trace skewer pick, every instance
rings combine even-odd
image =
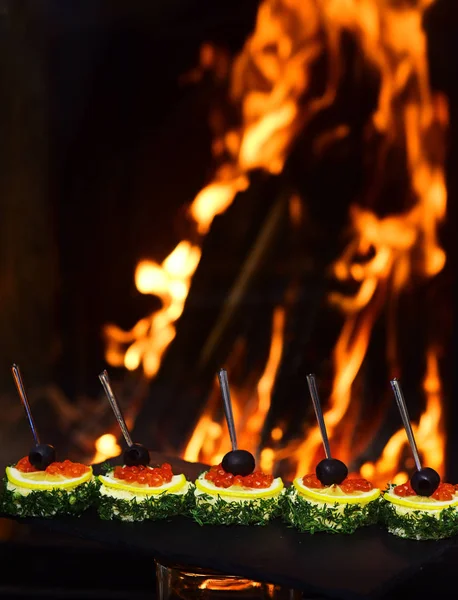
[[[415,462],[416,470],[411,479],[411,486],[416,493],[421,496],[431,496],[440,484],[440,476],[434,469],[427,467],[422,467],[407,408],[402,390],[398,380],[394,377],[390,382],[407,436],[409,443]]]
[[[150,457],[148,449],[141,444],[133,442],[129,431],[118,402],[114,393],[107,371],[105,370],[99,374],[99,378],[103,387],[108,400],[128,446],[123,455],[124,462],[127,466],[148,465],[150,461]]]
[[[223,458],[222,462],[222,466],[225,471],[233,474],[245,476],[253,472],[255,467],[255,460],[252,454],[245,450],[237,449],[237,440],[228,380],[226,369],[220,369],[218,373],[218,377],[222,396],[225,415],[232,446],[232,451],[228,452]]]
[[[316,468],[316,476],[323,485],[330,485],[343,483],[348,474],[348,468],[342,461],[332,458],[329,441],[323,415],[315,378],[312,373],[307,376],[307,381],[321,435],[325,452],[326,458],[319,462]]]
[[[12,364],[12,372],[16,387],[26,414],[28,421],[35,443],[34,447],[30,451],[28,457],[31,464],[38,470],[43,470],[57,459],[54,447],[50,445],[41,443],[28,400],[20,369],[17,364]]]

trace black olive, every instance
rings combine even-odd
[[[416,493],[421,496],[431,496],[437,489],[440,483],[440,476],[433,468],[425,467],[415,472],[411,479],[411,486]]]
[[[30,451],[28,457],[30,462],[36,469],[40,470],[44,470],[52,463],[56,461],[56,455],[54,447],[50,445],[46,444],[36,444]]]
[[[343,462],[337,459],[330,458],[321,460],[316,467],[316,476],[323,485],[330,485],[343,483],[348,474],[348,468]]]
[[[148,465],[150,461],[150,457],[148,449],[140,443],[135,443],[125,450],[123,456],[124,464],[128,466]]]
[[[234,450],[227,453],[222,460],[222,466],[225,471],[234,475],[238,475],[245,476],[253,473],[255,466],[255,460],[252,454],[245,450]]]

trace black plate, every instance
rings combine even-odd
[[[330,598],[349,599],[372,597],[385,593],[416,572],[424,565],[438,558],[453,544],[452,540],[419,542],[398,539],[377,526],[364,528],[351,535],[301,534],[277,521],[265,527],[223,526],[201,527],[189,519],[175,517],[169,521],[136,523],[106,522],[100,520],[92,509],[78,518],[28,519],[24,521],[30,524],[142,553],[166,562],[205,568],[302,590],[310,594],[320,594]],[[190,478],[194,478],[205,466],[186,463],[171,458],[175,472],[184,472]],[[166,457],[152,454],[154,462],[162,462]]]

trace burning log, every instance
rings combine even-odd
[[[262,2],[254,33],[233,65],[231,99],[241,114],[240,123],[216,140],[229,157],[212,182],[197,197],[190,208],[198,234],[206,237],[185,308],[153,388],[158,397],[161,426],[169,406],[177,407],[181,417],[178,436],[162,433],[173,444],[193,424],[193,411],[201,407],[205,390],[211,388],[212,368],[206,376],[198,372],[198,353],[219,313],[223,318],[204,350],[205,361],[214,350],[214,364],[225,357],[237,392],[244,434],[258,447],[259,429],[267,418],[263,441],[281,441],[281,448],[264,447],[260,462],[293,454],[298,472],[306,472],[317,458],[316,431],[302,423],[303,440],[283,441],[303,420],[298,383],[305,365],[328,375],[329,399],[325,409],[331,441],[339,446],[342,458],[365,476],[394,476],[406,444],[392,425],[381,460],[375,460],[375,428],[385,419],[386,377],[403,368],[403,381],[416,381],[419,408],[426,406],[419,419],[417,436],[432,466],[442,467],[440,354],[434,336],[422,322],[417,295],[442,272],[445,259],[436,231],[445,214],[446,192],[443,175],[443,135],[447,117],[443,100],[429,89],[425,36],[420,26],[425,4],[391,5],[370,2],[374,27],[367,27],[366,16],[356,10],[333,12],[327,4]],[[283,277],[271,271],[270,288],[281,292],[259,316],[246,303],[246,321],[233,319],[239,337],[226,327],[228,311],[210,310],[193,320],[191,308],[198,280],[208,275],[210,239],[226,239],[221,222],[232,232],[236,204],[254,194],[251,174],[257,168],[276,176],[274,184],[296,192],[308,211],[300,234],[312,232],[300,256],[313,257],[310,270],[298,268],[295,277]],[[184,455],[218,461],[223,450],[219,411],[212,391]],[[289,337],[295,336],[294,323],[300,323],[307,331],[299,311],[310,313],[309,297],[314,297],[316,318],[306,348],[295,342],[299,356],[289,352]],[[269,353],[255,348],[265,343],[266,315],[271,319],[273,334]],[[415,339],[415,360],[402,362],[405,341]],[[216,274],[217,290],[230,297],[235,274],[222,283]],[[279,414],[284,403],[295,417],[286,429]],[[302,293],[309,279],[318,283],[318,294]],[[202,218],[202,210],[219,191],[218,203]],[[273,256],[287,256],[278,242],[271,250]],[[293,399],[284,394],[284,385],[297,388]],[[143,414],[152,422],[156,410],[147,406]],[[277,306],[289,292],[290,307]],[[235,267],[243,283],[243,259]],[[367,395],[367,382],[381,382]],[[264,290],[262,277],[258,278],[255,291]],[[131,369],[145,361],[140,353]],[[375,351],[371,340],[383,341]],[[399,316],[406,305],[409,318]],[[147,335],[133,343],[146,343]],[[291,230],[287,221],[282,233]],[[245,219],[254,217],[249,209]]]
[[[176,386],[185,390],[196,389],[196,396],[187,401],[175,400],[183,413],[184,430],[183,437],[187,437],[200,407],[208,393],[216,368],[226,358],[235,338],[237,319],[230,320],[234,294],[239,300],[243,295],[237,285],[244,282],[245,274],[243,267],[239,267],[239,278],[228,272],[215,284],[215,264],[221,265],[227,258],[227,251],[215,256],[211,243],[229,238],[224,247],[234,255],[234,232],[239,236],[240,222],[249,223],[253,221],[252,196],[257,194],[255,180],[248,195],[242,192],[223,216],[215,220],[202,248],[202,258],[192,284],[183,314],[178,324],[176,338],[164,359],[159,375],[153,385],[152,397],[157,395],[158,399],[145,408],[141,422],[153,421],[156,410],[161,416],[161,406],[170,406],[169,394],[161,401],[167,382],[180,374],[182,381]],[[311,203],[307,207],[308,215],[294,236],[296,253],[291,251],[291,241],[285,238],[291,233],[286,220],[282,224],[282,244],[288,250],[282,251],[278,244],[268,250],[281,265],[282,274],[273,276],[279,284],[276,298],[271,303],[267,318],[271,320],[275,305],[283,303],[285,291],[292,280],[298,292],[289,310],[288,324],[291,342],[286,345],[281,362],[277,381],[288,384],[281,389],[281,398],[275,398],[277,406],[284,405],[283,398],[288,395],[288,407],[292,414],[301,414],[301,402],[290,399],[302,397],[299,393],[289,394],[291,381],[305,381],[305,374],[310,356],[302,352],[310,335],[313,319],[325,293],[325,272],[338,253],[339,243],[337,236],[332,237],[316,216],[320,215],[319,207],[325,205],[323,199],[342,195],[347,180],[344,175],[325,192],[313,190],[314,181],[322,189],[324,181],[328,183],[326,161],[322,161],[318,178],[314,172],[317,168],[317,162],[309,140],[318,137],[312,132],[334,127],[332,114],[323,124],[321,115],[317,122],[312,118],[296,141],[280,178],[268,180],[283,194],[291,195],[290,189],[303,186],[312,188]],[[192,309],[197,303],[209,281],[220,290],[221,296],[215,301],[216,311],[208,305],[199,313]],[[373,109],[375,92],[358,112],[359,122],[365,122]],[[325,220],[332,230],[340,229],[345,218],[345,211],[341,210],[340,214]],[[251,336],[258,338],[260,345],[265,338],[266,321],[263,321],[264,332],[251,328]],[[260,194],[262,215],[267,214],[267,203],[262,188]],[[319,79],[308,93],[312,97],[319,94],[318,88],[321,84]],[[225,310],[221,309],[221,321],[218,316],[223,295],[229,295]],[[351,165],[356,162],[352,152],[345,164]],[[357,61],[359,55],[351,44],[347,44]],[[196,362],[196,348],[200,349],[200,361]],[[246,331],[242,326],[237,332],[242,337]],[[209,333],[209,320],[213,320],[213,331]],[[345,89],[340,96],[349,102]],[[278,285],[271,281],[268,287],[276,289]],[[304,335],[297,336],[297,324]],[[294,263],[285,267],[295,254]],[[249,310],[244,318],[252,319]],[[252,238],[256,237],[252,229],[249,233]],[[228,322],[232,331],[226,331]],[[290,354],[290,345],[295,346]],[[335,160],[331,154],[329,162]],[[311,255],[315,264],[311,266]],[[201,372],[204,362],[206,370]],[[361,72],[357,65],[354,70]],[[340,206],[346,207],[344,200]],[[295,360],[289,360],[292,354]],[[298,368],[298,359],[302,366]]]
[[[146,406],[142,415],[140,430],[145,436],[148,422],[154,422],[157,413],[163,425],[162,410],[170,407],[170,396],[165,390],[178,375],[181,379],[169,394],[181,397],[180,389],[185,389],[185,397],[194,389],[193,399],[174,399],[183,414],[183,425],[176,439],[185,439],[193,428],[195,417],[207,396],[217,368],[227,357],[237,335],[243,337],[250,329],[242,323],[253,318],[249,298],[254,294],[263,295],[263,277],[274,275],[266,287],[267,294],[272,295],[269,290],[276,289],[261,328],[251,328],[250,336],[258,338],[258,344],[267,348],[271,320],[275,306],[284,302],[285,291],[293,280],[297,293],[289,308],[289,338],[280,367],[279,381],[288,383],[282,390],[283,398],[290,390],[291,364],[295,370],[295,378],[304,381],[308,355],[302,352],[310,335],[313,319],[325,293],[325,273],[331,261],[335,259],[340,248],[339,238],[326,231],[326,222],[334,229],[341,228],[345,213],[320,222],[316,217],[324,197],[333,197],[345,188],[341,179],[323,194],[321,190],[311,196],[312,202],[306,207],[307,215],[292,235],[287,215],[277,222],[276,202],[290,202],[295,186],[322,181],[326,168],[321,165],[319,178],[314,174],[317,164],[309,143],[310,131],[316,126],[314,120],[296,140],[281,177],[264,180],[253,176],[249,193],[241,192],[223,216],[215,219],[202,247],[202,257],[192,283],[183,313],[178,323],[176,337],[165,357],[151,393],[151,407]],[[365,109],[357,114],[360,119],[367,118],[373,108],[370,101]],[[290,397],[288,404],[292,413],[302,412]],[[162,424],[161,433],[152,426],[155,438],[165,431]],[[293,345],[294,361],[290,361],[289,345]],[[204,296],[211,296],[211,302],[201,303]],[[302,368],[298,371],[298,358],[303,357]],[[304,201],[295,199],[300,211]],[[346,161],[353,165],[354,158],[352,154]],[[262,354],[254,360],[262,365]],[[269,271],[264,253],[271,262]],[[304,335],[297,336],[297,325]],[[247,314],[241,316],[242,305]],[[277,404],[283,405],[282,397]],[[297,392],[293,397],[301,398]]]
[[[183,417],[178,440],[187,438],[194,427],[195,417],[208,394],[216,369],[227,357],[237,335],[242,336],[247,334],[258,339],[258,344],[267,348],[272,316],[275,306],[285,302],[285,291],[291,286],[296,291],[289,293],[286,342],[280,364],[272,404],[272,410],[268,413],[263,435],[268,436],[278,407],[287,413],[285,417],[304,414],[301,390],[311,357],[306,351],[318,309],[322,304],[327,288],[326,273],[332,260],[339,254],[341,241],[330,232],[341,228],[346,216],[345,211],[323,220],[319,207],[324,205],[323,199],[342,195],[343,190],[348,189],[347,178],[343,177],[330,185],[325,175],[335,160],[333,153],[318,165],[312,147],[306,142],[317,125],[313,120],[296,141],[280,178],[267,180],[282,194],[291,197],[294,186],[307,187],[313,191],[305,209],[303,200],[296,200],[296,206],[307,213],[299,225],[291,230],[288,219],[283,219],[279,225],[283,230],[270,242],[273,246],[267,249],[277,267],[274,276],[276,283],[271,279],[267,289],[277,289],[261,328],[244,329],[243,320],[234,316],[234,294],[239,302],[237,306],[239,316],[243,300],[245,320],[253,318],[244,284],[247,279],[244,267],[257,262],[248,258],[238,269],[237,277],[228,270],[233,268],[233,259],[215,286],[215,265],[226,264],[228,252],[233,257],[240,224],[253,222],[252,202],[261,202],[261,215],[265,215],[268,211],[264,188],[256,192],[256,179],[248,194],[242,192],[223,216],[215,220],[202,248],[202,258],[192,284],[183,314],[178,324],[176,338],[165,358],[153,388],[159,385],[157,396],[164,396],[164,388],[160,383],[161,379],[165,386],[179,374],[182,378],[176,389],[184,389],[186,400],[180,400],[180,391],[172,391]],[[203,295],[202,291],[209,283],[221,291],[213,307],[207,304],[198,314],[195,309]],[[161,401],[158,397],[142,415],[141,423],[154,422],[153,414],[161,414]],[[321,365],[330,345],[327,337],[317,354],[315,346],[316,362]],[[252,254],[256,256],[259,239],[264,244],[263,233],[256,237],[252,229],[247,231],[249,240],[254,239]],[[372,102],[368,102],[365,110],[358,113],[360,120],[367,119],[373,108]],[[354,151],[345,157],[348,165],[355,164]],[[297,429],[294,433],[299,434],[300,419],[289,419]],[[171,402],[167,393],[162,404],[168,407]],[[212,245],[216,243],[219,252],[216,256]],[[190,400],[188,390],[197,390]],[[254,362],[262,365],[262,354]],[[314,181],[319,191],[313,190]],[[253,270],[258,280],[261,275]],[[216,277],[222,274],[220,266]],[[325,181],[329,189],[323,190]],[[213,328],[209,334],[211,319]],[[171,424],[172,431],[178,426]],[[315,174],[319,165],[319,176]]]
[[[262,302],[262,279],[268,271],[266,264],[272,258],[282,236],[287,215],[287,203],[283,196],[276,196],[271,182],[260,179],[249,195],[241,193],[223,218],[216,220],[205,242],[200,263],[192,284],[183,314],[179,322],[176,339],[165,357],[150,394],[151,402],[146,402],[135,431],[136,436],[143,439],[154,439],[168,443],[177,442],[189,433],[196,415],[195,408],[204,402],[212,383],[218,364],[223,361],[240,330],[249,326],[243,313],[244,302],[254,302],[255,310],[272,311],[272,301]],[[174,405],[180,407],[181,418],[178,424],[170,412],[170,396],[174,397]],[[161,423],[160,429],[155,429],[156,420]],[[282,283],[277,293],[281,296]],[[184,428],[177,431],[177,424]],[[218,320],[222,313],[224,321]],[[230,302],[224,302],[229,295]],[[171,440],[172,432],[176,439]]]

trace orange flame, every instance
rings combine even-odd
[[[307,74],[319,52],[319,43],[305,49],[293,45],[288,31],[295,21],[295,15],[280,2],[265,2],[259,9],[256,31],[232,66],[231,97],[241,107],[242,123],[238,128],[226,132],[224,138],[214,145],[221,153],[226,152],[230,158],[218,168],[212,182],[200,191],[190,206],[189,215],[196,233],[201,236],[206,235],[214,218],[225,211],[231,205],[236,194],[249,186],[249,172],[257,167],[274,174],[281,172],[290,145],[304,120],[298,109],[299,99],[306,89],[309,78]],[[184,240],[162,264],[148,263],[158,285],[138,286],[138,272],[144,261],[137,268],[136,284],[140,292],[155,294],[167,302],[172,297],[173,310],[164,309],[138,322],[132,330],[126,332],[115,325],[105,326],[106,350],[105,357],[109,365],[135,370],[141,365],[147,376],[152,377],[157,373],[162,355],[175,335],[174,323],[179,316],[177,306],[183,308],[190,282],[200,259],[200,248]],[[191,256],[190,266],[186,264],[184,280],[178,282],[180,294],[187,286],[183,302],[173,302],[173,291],[165,286],[161,268],[183,243]],[[310,10],[316,14],[312,24],[309,12],[298,9],[297,16],[305,30],[313,35],[318,28],[318,13],[310,2]],[[308,118],[321,107],[332,102],[332,95],[327,94],[315,107],[310,107]],[[206,63],[211,63],[213,56],[206,45],[203,57]],[[279,44],[279,56],[270,58],[270,47]],[[256,84],[252,79],[255,75],[260,79]]]
[[[90,462],[95,463],[100,463],[110,458],[118,455],[121,453],[121,449],[117,442],[116,437],[112,434],[106,433],[108,434],[104,434],[97,439],[95,443],[96,453]]]
[[[273,316],[271,345],[268,359],[263,373],[253,393],[246,397],[246,393],[235,386],[231,386],[231,394],[239,448],[245,448],[254,454],[258,452],[261,430],[271,403],[271,392],[282,353],[285,318],[285,310],[279,306],[274,312]],[[213,395],[209,400],[205,409],[184,452],[185,460],[196,462],[203,459],[219,462],[231,448],[228,434],[221,424],[212,414],[215,404]],[[265,467],[272,468],[266,455],[264,454],[263,463]]]
[[[381,181],[375,181],[365,208],[355,204],[350,209],[350,242],[331,270],[336,280],[360,284],[354,295],[332,292],[328,300],[345,318],[333,353],[334,379],[325,417],[332,445],[338,445],[339,458],[348,462],[355,458],[345,433],[352,426],[353,386],[365,358],[374,324],[384,306],[394,311],[397,299],[414,277],[431,278],[442,270],[446,257],[438,242],[437,230],[446,213],[446,191],[443,168],[444,134],[448,119],[445,99],[432,92],[429,85],[425,35],[421,25],[423,14],[433,0],[415,0],[405,3],[388,0],[264,0],[259,8],[255,30],[230,68],[230,99],[240,110],[241,122],[214,141],[219,156],[229,156],[217,170],[213,181],[196,196],[188,211],[196,234],[205,236],[215,216],[227,210],[237,193],[248,188],[250,171],[260,168],[274,175],[281,172],[294,138],[316,114],[333,104],[346,67],[340,50],[343,33],[350,33],[368,63],[381,76],[378,104],[365,131],[366,140],[382,139],[384,148],[404,148],[411,191],[403,213],[381,216],[367,207],[376,204]],[[139,322],[129,333],[111,325],[106,328],[108,363],[134,369],[141,366],[150,378],[157,373],[162,355],[175,335],[174,324],[181,314],[193,275],[200,259],[200,247],[183,240],[161,265],[144,261],[137,267],[136,284],[141,293],[153,293],[162,299],[164,308]],[[285,310],[279,307],[274,312],[270,355],[256,391],[233,388],[234,412],[239,434],[239,444],[259,455],[263,469],[271,469],[275,461],[288,456],[300,475],[312,469],[322,446],[317,426],[305,431],[304,441],[288,443],[279,448],[259,448],[260,432],[270,405],[271,394],[282,351]],[[424,387],[426,407],[415,430],[424,460],[441,473],[444,450],[441,409],[441,388],[437,348],[429,346]],[[217,462],[230,447],[218,406],[213,393],[184,452],[185,459]],[[407,441],[401,429],[391,437],[378,461],[362,464],[361,473],[367,477],[398,481],[407,476],[399,470],[401,451]],[[318,136],[313,145],[317,154],[331,144],[350,135],[349,125],[342,123]],[[321,96],[311,91],[312,71],[322,55],[327,55],[327,81]],[[395,363],[397,340],[391,327],[388,348],[390,365]],[[283,424],[277,424],[271,432],[271,441],[280,446],[284,433]],[[207,45],[203,56],[206,68],[219,58]],[[364,264],[357,257],[366,256],[372,255]],[[379,156],[380,168],[383,177],[383,156]]]
[[[149,377],[153,377],[158,371],[162,355],[175,336],[174,322],[181,316],[189,289],[191,279],[200,259],[200,248],[192,245],[187,241],[181,241],[161,265],[151,261],[141,261],[136,269],[135,278],[137,289],[144,294],[154,294],[162,300],[163,308],[138,322],[131,331],[125,332],[114,325],[108,325],[105,330],[107,340],[106,361],[113,366],[124,366],[131,371],[135,370],[142,364],[145,374]],[[124,344],[128,344],[127,352],[123,350]]]
[[[442,388],[439,373],[437,353],[434,348],[430,348],[427,355],[426,375],[423,382],[423,387],[426,397],[426,408],[420,419],[418,426],[413,425],[413,431],[418,445],[422,452],[423,462],[443,475],[444,457],[444,436],[441,405]],[[382,486],[390,479],[396,483],[404,482],[408,476],[402,472],[397,472],[401,451],[407,444],[406,435],[404,429],[399,429],[391,438],[385,447],[380,459],[374,464],[369,462],[361,466],[361,473],[365,476],[370,477]]]

